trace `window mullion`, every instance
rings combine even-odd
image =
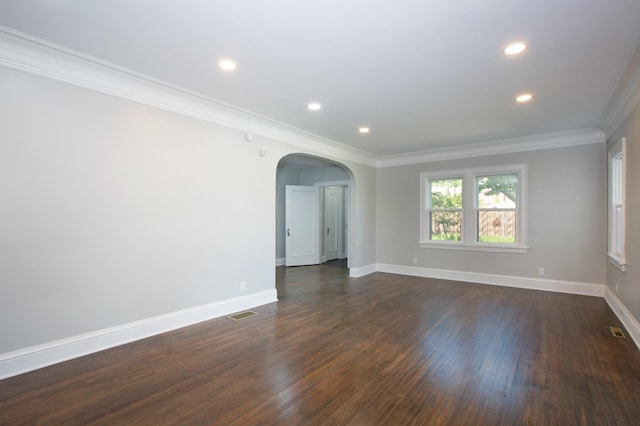
[[[466,244],[475,244],[476,227],[477,228],[475,217],[477,213],[477,204],[475,194],[476,187],[475,180],[475,175],[467,173],[464,178],[463,185],[464,186],[463,193],[463,242]]]

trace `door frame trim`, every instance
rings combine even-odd
[[[317,182],[313,185],[322,188],[333,186],[339,186],[346,187],[346,191],[348,192],[348,199],[346,203],[343,203],[343,208],[345,212],[346,223],[343,223],[343,228],[346,228],[347,246],[346,254],[347,262],[347,268],[351,268],[351,258],[350,254],[353,241],[352,236],[351,216],[353,197],[352,191],[353,189],[351,179],[346,179],[344,180],[338,180]],[[321,198],[320,214],[319,221],[323,221],[324,217],[324,201],[322,196]],[[324,248],[322,245],[321,250],[321,256],[324,256]]]

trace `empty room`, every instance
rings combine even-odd
[[[0,0],[0,424],[77,424],[622,425],[640,425],[640,38],[640,0],[472,1],[308,1]]]

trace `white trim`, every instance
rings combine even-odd
[[[465,244],[456,242],[438,241],[422,241],[417,244],[422,248],[433,249],[455,250],[466,251],[491,252],[496,253],[507,253],[524,254],[528,253],[528,246],[522,246],[496,245],[478,243],[474,244]]]
[[[524,254],[528,252],[527,239],[527,164],[518,164],[502,165],[474,168],[424,172],[420,173],[420,232],[418,245],[423,248],[510,253]],[[477,176],[512,174],[518,175],[516,210],[517,217],[516,226],[516,244],[481,243],[477,241],[478,228],[477,219]],[[426,208],[428,199],[426,198],[428,182],[433,179],[437,180],[449,178],[462,178],[462,209],[457,209],[462,211],[462,237],[460,241],[439,241],[429,240],[427,229],[431,226],[428,214],[431,210]]]
[[[198,323],[277,301],[277,294],[276,289],[264,291],[183,310],[88,333],[43,344],[7,353],[0,354],[0,380],[110,348]]]
[[[586,128],[573,130],[491,141],[482,142],[448,148],[439,148],[395,155],[380,156],[376,164],[377,168],[391,167],[447,160],[477,157],[519,152],[560,148],[599,143],[605,143],[605,135],[601,130],[594,128]]]
[[[637,320],[609,287],[606,287],[605,295],[604,297],[607,303],[627,330],[635,344],[640,350],[640,324]]]
[[[580,295],[602,297],[604,296],[605,284],[585,283],[524,277],[448,270],[419,267],[384,264],[377,264],[376,268],[378,272],[450,280],[519,288],[537,290],[556,292]]]
[[[284,266],[285,264],[285,258],[276,258],[275,263],[276,266]]]
[[[314,186],[321,187],[333,186],[350,187],[351,181],[349,180],[335,180],[337,181],[332,181],[318,182],[314,183]]]
[[[325,188],[331,186],[336,186],[345,188],[343,194],[347,194],[345,198],[343,198],[343,210],[345,215],[346,223],[342,224],[342,230],[346,232],[346,246],[347,251],[340,251],[339,259],[347,258],[347,267],[350,268],[351,259],[348,252],[351,245],[349,242],[351,239],[351,229],[350,222],[351,224],[350,210],[351,212],[350,200],[353,199],[350,194],[352,190],[351,179],[346,179],[344,180],[340,180],[317,182],[313,185],[319,188]],[[321,211],[322,218],[324,218],[324,205]],[[326,262],[326,257],[323,257],[322,263]],[[322,204],[324,204],[324,198],[322,198]],[[324,254],[324,243],[322,249]],[[321,240],[324,242],[324,236]]]
[[[349,146],[293,127],[171,84],[31,36],[0,25],[0,65],[92,90],[104,93],[239,130],[296,146],[327,156],[375,167],[376,157],[366,152]]]
[[[616,256],[609,253],[607,253],[607,257],[610,263],[616,267],[616,268],[622,272],[626,272],[626,261],[622,261],[622,259]]]
[[[375,264],[371,264],[362,267],[354,268],[350,268],[349,271],[349,277],[356,278],[368,275],[376,272],[377,270],[377,265]]]
[[[624,273],[626,269],[626,197],[626,175],[627,153],[627,142],[626,137],[622,137],[608,152],[608,242],[607,255],[611,263]],[[619,220],[616,219],[617,204],[616,203],[617,198],[616,193],[620,197],[621,212]],[[618,156],[621,160],[618,169],[616,166],[618,163]],[[614,172],[619,169],[619,175]],[[618,253],[617,246],[621,246]]]

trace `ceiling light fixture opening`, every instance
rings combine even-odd
[[[224,58],[218,61],[218,65],[222,70],[227,71],[232,71],[236,69],[237,68],[237,64],[233,60]]]
[[[509,44],[504,50],[505,55],[515,55],[520,53],[524,51],[527,47],[526,43],[522,42],[517,42]]]
[[[533,97],[532,94],[528,93],[523,94],[519,95],[516,97],[516,101],[520,103],[523,103],[531,101]]]
[[[358,129],[359,133],[364,134],[370,133],[370,128],[368,127],[361,127]]]
[[[321,104],[316,102],[312,102],[307,105],[307,106],[309,110],[313,111],[317,111],[321,109]]]

